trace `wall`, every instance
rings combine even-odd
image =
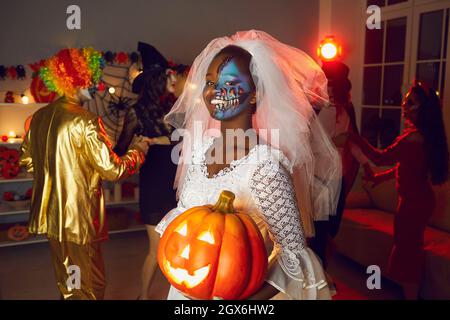
[[[245,0],[241,1],[209,0],[77,0],[13,0],[15,1],[0,1],[0,65],[28,64],[50,56],[63,47],[72,47],[91,46],[100,50],[124,51],[129,52],[136,50],[137,42],[144,41],[153,44],[169,59],[177,62],[190,64],[212,38],[232,34],[239,30],[254,29],[264,30],[284,42],[302,49],[310,54],[316,54],[319,8],[319,0],[285,0],[278,2],[271,0]],[[29,87],[31,71],[27,67],[28,77],[25,81],[0,81],[0,101],[2,103],[5,91],[12,90],[19,96]],[[66,9],[69,4],[78,4],[81,9],[81,30],[68,30],[66,26]]]
[[[349,66],[350,70],[349,78],[352,83],[352,98],[355,108],[358,124],[360,124],[362,94],[363,70],[364,39],[366,24],[366,0],[322,0],[321,4],[325,6],[331,6],[331,16],[324,16],[330,20],[329,25],[329,30],[321,30],[323,36],[326,31],[330,34],[335,35],[338,40],[342,43],[343,49],[343,62]],[[322,8],[321,12],[325,11]]]
[[[99,49],[109,49],[119,51],[135,51],[137,41],[142,40],[155,45],[167,57],[179,62],[190,63],[193,59],[208,42],[215,37],[231,34],[238,30],[255,28],[264,30],[283,41],[301,48],[310,53],[314,53],[317,39],[319,0],[284,0],[279,2],[271,0],[247,0],[243,1],[205,0],[89,0],[37,0],[33,1],[16,0],[0,2],[1,17],[0,22],[0,64],[8,65],[28,62],[47,57],[64,46],[82,46],[91,45]],[[70,31],[66,27],[66,7],[72,3],[81,6],[82,29]]]

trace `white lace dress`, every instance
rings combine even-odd
[[[162,234],[169,223],[177,216],[189,208],[206,204],[215,204],[222,190],[232,191],[236,197],[234,204],[235,209],[249,214],[257,224],[265,240],[269,258],[269,269],[266,281],[281,292],[273,299],[330,299],[331,295],[325,279],[321,264],[313,252],[306,245],[300,216],[290,175],[287,169],[289,165],[288,159],[281,152],[266,145],[258,145],[251,149],[247,156],[233,162],[227,167],[209,179],[206,164],[206,153],[213,143],[214,138],[207,138],[201,147],[194,150],[192,162],[187,171],[177,208],[168,213],[157,226],[156,230]],[[168,298],[176,300],[188,299],[171,286]]]

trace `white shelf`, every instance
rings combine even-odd
[[[0,184],[15,183],[28,182],[32,182],[33,180],[33,178],[32,177],[28,177],[21,175],[23,176],[18,176],[14,178],[10,179],[0,178]]]
[[[110,235],[115,234],[120,234],[132,232],[141,231],[145,231],[146,229],[145,225],[139,225],[141,226],[137,226],[131,227],[127,229],[119,230],[115,230],[109,231],[109,233]]]
[[[29,213],[29,209],[19,210],[12,210],[8,208],[7,209],[4,205],[0,205],[0,216],[10,216],[14,215],[27,214]],[[139,204],[139,200],[122,200],[124,201],[116,202],[111,202],[105,203],[106,208],[107,207],[115,207],[123,205],[135,205]]]
[[[46,237],[42,235],[37,235],[39,236],[31,236],[31,239],[26,240],[22,241],[8,241],[1,243],[0,241],[0,248],[5,247],[9,247],[23,245],[41,243],[47,242],[48,241]],[[126,229],[109,231],[110,236],[111,235],[116,234],[128,233],[132,232],[145,231],[146,229],[144,225],[140,226],[136,226]]]
[[[46,238],[43,236],[31,236],[30,239],[21,241],[5,241],[4,243],[0,243],[0,248],[3,247],[9,247],[23,245],[39,243],[47,242],[47,238]]]
[[[0,216],[7,216],[16,215],[25,214],[29,214],[29,210],[21,210],[7,211],[11,209],[3,209],[5,208],[0,206]]]
[[[0,146],[6,147],[15,146],[16,146],[16,147],[21,145],[22,141],[6,142],[0,141]]]
[[[1,104],[0,102],[0,107],[20,107],[25,107],[23,108],[30,107],[43,107],[49,104],[50,103],[30,103],[26,104],[20,103],[6,103],[2,102]]]

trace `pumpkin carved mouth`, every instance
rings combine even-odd
[[[170,264],[170,262],[166,261],[165,266],[171,275],[171,279],[176,283],[180,285],[183,284],[189,289],[198,286],[201,282],[207,278],[210,272],[211,265],[206,266],[196,270],[193,273],[193,275],[190,275],[187,270],[180,268],[173,268]]]

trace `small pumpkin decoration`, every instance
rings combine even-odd
[[[15,177],[19,174],[20,170],[19,163],[19,153],[17,150],[5,148],[1,148],[3,149],[0,149],[0,173],[3,178],[10,179]]]
[[[13,241],[22,241],[28,238],[29,234],[26,226],[18,225],[18,224],[14,226],[9,228],[8,231],[8,238]]]
[[[166,229],[160,241],[158,249],[158,263],[164,275],[173,286],[190,298],[207,300],[214,299],[236,300],[246,299],[258,290],[263,283],[266,275],[268,260],[263,238],[256,224],[248,214],[234,211],[233,204],[235,196],[231,191],[222,191],[218,201],[214,206],[208,205],[191,208],[177,217]]]

